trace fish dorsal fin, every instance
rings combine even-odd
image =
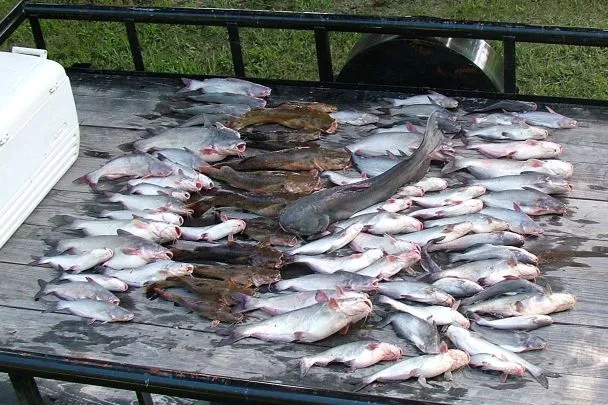
[[[315,300],[319,303],[330,301],[327,295],[324,291],[320,290],[315,294]]]
[[[117,229],[117,235],[122,236],[137,236],[133,234],[132,233],[127,231],[123,229]]]
[[[333,298],[329,298],[328,303],[328,307],[333,310],[338,311],[340,308],[339,302],[335,299]]]
[[[520,205],[515,202],[513,202],[513,206],[514,210],[518,212],[522,212],[522,210],[520,206]]]
[[[555,114],[559,114],[557,113],[552,109],[548,106],[545,106],[545,107],[549,113]]]

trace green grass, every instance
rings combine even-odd
[[[217,0],[98,1],[88,3],[126,5],[204,7],[223,7],[227,8],[332,12],[352,14],[395,16],[429,16],[445,18],[601,28],[608,29],[608,2],[597,0],[571,0],[534,2],[518,0],[462,0],[266,0]],[[608,98],[608,50],[600,48],[517,44],[518,84],[522,93],[594,98]],[[226,32],[224,28],[139,24],[138,30],[147,69],[151,71],[228,75],[232,74],[232,66]],[[92,62],[95,67],[113,69],[131,69],[132,65],[123,25],[114,23],[88,23],[57,21],[42,21],[42,27],[49,50],[49,57],[67,66],[77,63]],[[313,35],[309,32],[286,30],[265,30],[243,29],[241,33],[247,76],[292,79],[315,79],[317,75]],[[342,67],[351,48],[360,36],[352,33],[331,33],[335,73]],[[29,27],[25,23],[0,49],[5,49],[14,44],[33,46]],[[0,0],[0,15],[4,15],[12,6],[16,0]]]

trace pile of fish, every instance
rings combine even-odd
[[[215,329],[224,338],[217,344],[226,345],[251,337],[270,342],[317,342],[339,332],[347,335],[350,325],[363,321],[382,329],[390,324],[403,345],[375,340],[355,341],[300,359],[302,377],[314,366],[342,361],[352,370],[371,366],[381,361],[399,361],[359,380],[358,390],[374,382],[398,381],[415,378],[426,387],[426,379],[445,375],[466,365],[499,372],[503,379],[529,373],[546,389],[549,377],[557,376],[520,357],[519,352],[544,349],[548,342],[528,331],[552,324],[551,313],[572,309],[575,296],[534,283],[541,275],[539,259],[521,246],[544,232],[531,216],[567,213],[567,207],[558,197],[571,191],[572,164],[558,159],[564,147],[548,140],[549,129],[574,128],[578,123],[551,110],[539,111],[534,103],[504,100],[473,111],[464,111],[456,100],[434,92],[402,99],[389,99],[369,112],[337,109],[334,105],[288,100],[267,108],[268,87],[237,79],[188,80],[167,111],[184,119],[179,127],[152,130],[150,136],[123,147],[134,151],[110,160],[103,167],[80,178],[100,192],[100,180],[124,180],[119,193],[106,192],[102,202],[122,203],[124,211],[94,207],[95,218],[61,218],[61,229],[84,231],[86,237],[58,241],[55,251],[71,253],[38,259],[63,271],[58,279],[72,283],[41,282],[40,296],[52,293],[62,299],[56,307],[93,320],[130,320],[134,316],[102,316],[97,308],[82,308],[102,301],[107,314],[118,308],[118,299],[106,291],[111,283],[122,283],[120,289],[145,286],[148,296],[168,299],[217,323],[226,322],[234,325]],[[196,298],[167,291],[173,288],[188,289]]]

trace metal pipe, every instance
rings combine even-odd
[[[23,6],[26,16],[35,16],[40,18],[101,21],[132,21],[146,23],[225,26],[228,23],[234,22],[243,27],[275,28],[313,30],[317,27],[322,27],[330,31],[395,34],[412,37],[429,36],[474,38],[492,40],[503,40],[505,36],[511,37],[518,42],[546,43],[591,46],[608,46],[608,30],[595,29],[529,25],[523,24],[484,22],[473,22],[421,17],[378,17],[316,13],[273,12],[265,11],[214,9],[166,8],[123,7],[27,3]]]
[[[328,31],[323,27],[317,27],[314,31],[315,35],[316,53],[319,77],[319,81],[329,82],[334,81],[331,49]]]
[[[503,50],[504,62],[503,66],[504,72],[503,71],[504,77],[503,81],[504,83],[504,89],[505,93],[513,94],[519,92],[516,83],[516,45],[515,41],[513,37],[506,37],[503,41]]]
[[[229,39],[234,72],[236,77],[245,78],[246,75],[241,44],[240,39],[240,35],[238,25],[235,23],[228,23],[227,28]]]
[[[132,56],[133,63],[136,71],[145,71],[145,67],[141,50],[141,48],[135,24],[133,21],[127,21],[124,23],[128,39],[130,51]]]
[[[297,404],[360,405],[377,403],[378,397],[367,394],[349,392],[333,391],[327,388],[306,388],[282,384],[277,384],[205,375],[193,373],[135,366],[127,366],[117,363],[80,359],[72,359],[58,356],[44,355],[0,349],[0,372],[19,373],[27,373],[33,376],[116,388],[175,396],[223,401],[237,400],[241,403],[278,404]],[[381,397],[382,404],[434,404],[423,400],[404,400],[400,398]]]
[[[40,49],[46,49],[46,45],[40,23],[39,19],[35,17],[28,17],[33,37],[37,48]]]
[[[24,0],[20,0],[11,10],[0,22],[0,45],[18,28],[25,19],[23,10],[23,6]]]

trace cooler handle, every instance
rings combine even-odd
[[[47,59],[47,50],[43,49],[30,48],[24,47],[13,46],[11,50],[13,54],[14,53],[32,56],[37,56],[41,58],[42,59]]]

